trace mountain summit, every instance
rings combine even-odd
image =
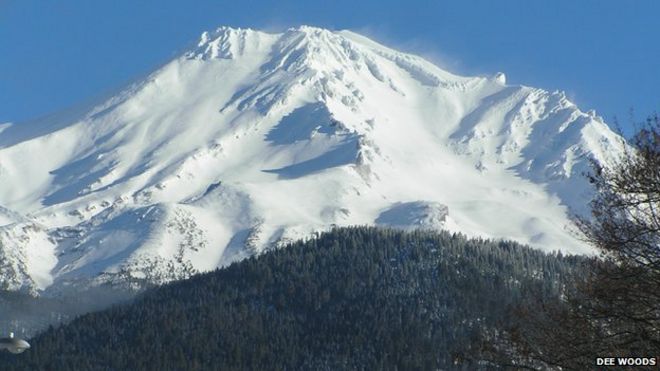
[[[490,77],[459,77],[419,57],[395,51],[357,34],[306,27],[293,28],[278,34],[224,27],[202,35],[197,46],[114,97],[75,114],[63,114],[33,122],[0,125],[0,287],[13,290],[54,290],[100,283],[129,284],[139,281],[161,283],[209,270],[336,226],[370,224],[404,228],[448,229],[474,236],[511,239],[543,249],[580,253],[590,251],[579,240],[569,215],[585,213],[591,190],[581,173],[589,170],[589,159],[605,164],[621,150],[621,141],[596,114],[581,112],[563,93],[507,84],[502,72]]]

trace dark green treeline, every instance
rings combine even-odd
[[[62,327],[49,329],[31,341],[32,349],[21,355],[0,354],[0,368],[4,370],[333,370],[351,369],[386,370],[475,369],[476,365],[467,360],[474,339],[482,328],[495,328],[510,321],[511,310],[530,290],[556,296],[564,282],[579,269],[582,258],[543,253],[511,242],[472,240],[456,234],[417,231],[406,232],[368,227],[337,228],[318,237],[249,259],[222,269],[148,291],[132,303],[85,315]]]

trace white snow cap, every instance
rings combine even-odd
[[[508,86],[502,72],[493,78],[459,76],[438,67],[420,57],[394,50],[355,33],[303,26],[276,33],[225,27],[202,34],[199,45],[115,96],[78,113],[0,127],[0,241],[4,255],[0,284],[15,290],[57,290],[82,284],[123,283],[139,278],[161,283],[219,267],[337,225],[381,225],[405,228],[447,229],[475,236],[512,239],[549,251],[589,252],[570,221],[572,213],[586,213],[591,190],[581,173],[588,170],[590,158],[605,164],[620,148],[617,136],[592,115],[584,114],[562,94],[521,86]]]

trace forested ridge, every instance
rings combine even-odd
[[[49,329],[30,341],[33,348],[20,355],[0,354],[0,365],[3,370],[305,370],[371,369],[386,370],[468,369],[490,368],[470,358],[482,328],[495,329],[508,323],[515,314],[513,310],[529,292],[555,297],[572,275],[579,274],[584,258],[544,253],[512,242],[469,239],[458,233],[418,231],[408,232],[370,227],[335,228],[317,237],[251,258],[222,269],[147,291],[131,303],[84,315],[66,325]]]

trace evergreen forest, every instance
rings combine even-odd
[[[228,267],[145,291],[132,301],[97,312],[85,314],[66,324],[50,328],[30,340],[32,348],[20,355],[0,354],[0,369],[5,370],[374,370],[491,369],[495,367],[478,359],[479,335],[485,328],[495,334],[515,319],[515,308],[529,296],[558,297],[582,270],[586,258],[544,253],[513,242],[472,239],[448,232],[404,231],[371,227],[336,228],[312,238],[235,263]]]

